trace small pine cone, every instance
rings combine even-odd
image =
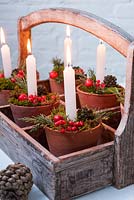
[[[37,87],[38,95],[40,96],[49,94],[48,93],[48,91],[46,87],[47,86],[39,85]]]
[[[28,198],[28,194],[30,191],[32,187],[33,183],[32,179],[32,175],[29,168],[24,165],[20,163],[16,163],[16,164],[9,165],[5,170],[0,171],[0,200],[27,200]]]
[[[111,75],[108,75],[104,77],[104,82],[107,88],[108,87],[117,87],[117,78],[115,76]]]
[[[82,108],[77,110],[77,119],[80,120],[84,121],[89,120],[93,120],[94,118],[94,114],[92,110],[86,107],[84,107]]]

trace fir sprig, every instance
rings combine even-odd
[[[12,83],[12,81],[8,78],[0,78],[0,90],[13,90],[14,89],[14,85],[16,84]]]
[[[27,117],[23,118],[24,121],[32,123],[34,125],[32,129],[32,131],[34,131],[40,128],[45,128],[43,127],[47,126],[53,129],[58,130],[64,129],[64,130],[68,131],[68,128],[70,128],[70,126],[77,126],[77,132],[84,130],[89,130],[92,128],[93,128],[103,121],[109,119],[109,117],[111,117],[113,113],[109,112],[99,112],[93,111],[87,108],[78,109],[77,116],[76,120],[72,121],[68,118],[65,113],[65,109],[63,106],[59,106],[57,109],[53,109],[50,116],[46,116],[42,114],[39,115],[34,117]],[[62,118],[61,122],[63,122],[65,123],[57,124],[58,121],[55,121],[55,116]],[[83,124],[79,126],[78,124]],[[72,124],[74,125],[70,125],[70,123]],[[84,118],[83,116],[84,113]],[[60,123],[60,118],[59,121]],[[76,132],[75,130],[74,132]],[[76,124],[78,125],[75,125]]]
[[[31,131],[35,131],[39,129],[40,128],[44,128],[46,126],[52,127],[53,125],[53,121],[49,117],[42,114],[39,114],[41,115],[30,117],[25,117],[22,119],[20,119],[26,122],[29,122],[35,125],[33,127],[31,130]]]

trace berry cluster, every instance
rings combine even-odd
[[[49,77],[52,79],[55,79],[56,82],[59,83],[63,82],[63,76],[64,64],[61,59],[60,59],[56,57],[57,58],[54,58],[52,62],[53,62],[53,66],[54,66],[52,71],[49,73]],[[75,79],[79,79],[83,77],[84,77],[84,72],[82,68],[78,66],[73,66],[73,68],[75,72]]]
[[[85,92],[94,93],[98,94],[102,94],[105,93],[105,88],[106,84],[105,84],[99,80],[92,80],[91,78],[87,78],[84,83],[81,87],[81,89]]]
[[[22,79],[25,78],[25,74],[23,70],[19,69],[21,70],[17,70],[19,71],[15,74],[13,76],[11,79],[11,80],[14,84],[18,79]]]
[[[78,131],[82,129],[81,128],[84,126],[84,122],[82,121],[73,121],[65,119],[64,118],[63,116],[59,115],[54,115],[53,120],[54,124],[54,128],[60,130],[61,133],[70,132]]]
[[[29,96],[25,93],[21,93],[18,97],[18,101],[22,103],[23,105],[23,103],[31,106],[34,105],[32,106],[45,105],[51,103],[52,103],[56,102],[57,98],[56,95],[44,95],[40,96],[34,95],[29,95]]]
[[[88,87],[96,87],[96,89],[104,89],[105,88],[105,84],[100,82],[100,80],[96,80],[96,81],[95,83],[92,79],[88,78],[87,79],[85,82],[85,86]]]

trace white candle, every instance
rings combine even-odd
[[[64,88],[65,100],[65,104],[66,114],[69,118],[70,119],[74,121],[76,118],[76,100],[75,83],[75,72],[71,66],[67,66],[67,68],[66,66],[63,72],[64,76]],[[68,46],[67,48],[67,52],[66,50],[67,56],[67,61],[69,60],[71,56],[70,51]]]
[[[102,83],[104,79],[104,77],[105,69],[104,71],[105,67],[106,57],[106,48],[102,41],[100,39],[100,42],[97,48],[97,54],[96,69],[96,79],[101,81]]]
[[[28,39],[27,48],[29,54],[26,59],[26,64],[27,78],[27,82],[28,96],[31,95],[37,95],[37,86],[36,71],[36,62],[35,57],[31,54],[31,50],[30,39],[29,41]]]
[[[9,78],[11,75],[12,71],[11,62],[10,49],[8,45],[7,45],[5,41],[5,37],[3,29],[1,27],[1,45],[2,43],[1,51],[2,61],[4,73],[4,77],[7,78]]]
[[[66,67],[70,65],[71,65],[71,60],[71,55],[70,58],[68,60],[67,57],[67,48],[70,52],[70,56],[71,54],[72,56],[72,51],[71,53],[72,49],[72,41],[70,37],[70,29],[69,25],[67,25],[66,30],[66,37],[64,41],[64,67]]]

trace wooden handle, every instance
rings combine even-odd
[[[24,62],[27,55],[27,43],[28,37],[31,41],[31,28],[38,25],[42,23],[46,23],[51,22],[69,24],[84,30],[96,36],[101,39],[107,43],[119,52],[126,57],[127,55],[127,51],[128,47],[133,40],[134,42],[134,38],[118,27],[107,21],[90,13],[85,12],[73,9],[56,8],[53,8],[49,9],[45,9],[30,13],[30,14],[19,19],[18,24],[19,53],[18,64],[19,66]]]

